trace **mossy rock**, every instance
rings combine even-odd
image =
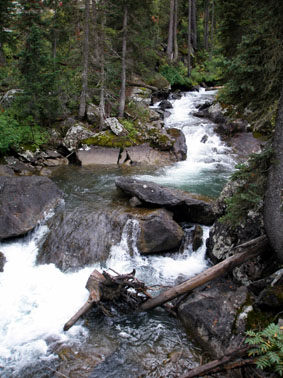
[[[81,141],[82,144],[89,146],[97,146],[106,147],[123,148],[133,146],[139,144],[140,144],[139,140],[136,138],[128,136],[117,136],[113,133],[110,131],[106,131],[104,132],[98,133],[93,136],[88,138]]]

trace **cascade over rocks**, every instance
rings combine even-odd
[[[152,182],[139,180],[127,177],[121,177],[115,181],[116,186],[126,193],[129,197],[136,197],[146,206],[165,207],[174,213],[174,218],[178,221],[185,221],[204,224],[208,225],[213,223],[215,219],[212,204],[199,199],[191,194],[175,189],[166,188]]]
[[[41,264],[54,263],[57,267],[63,271],[68,271],[80,268],[98,262],[102,262],[106,261],[109,255],[111,247],[119,243],[126,224],[128,220],[133,219],[139,221],[139,231],[137,237],[137,245],[141,253],[147,254],[149,253],[164,252],[178,248],[182,240],[183,234],[182,228],[172,219],[173,215],[169,212],[163,209],[139,209],[109,208],[105,210],[87,210],[78,208],[71,213],[61,211],[48,221],[50,231],[42,245],[36,261]],[[133,232],[131,224],[127,228],[129,233]]]
[[[32,230],[45,215],[49,210],[56,206],[62,197],[62,193],[57,187],[49,178],[33,176],[31,177],[0,177],[0,240],[23,235]]]

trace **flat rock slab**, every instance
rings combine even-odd
[[[82,166],[93,165],[109,165],[118,164],[120,152],[120,148],[110,148],[104,147],[92,146],[85,150],[81,149],[77,151],[77,157],[79,161]]]
[[[49,178],[45,177],[32,176],[28,177],[4,177],[0,177],[0,240],[8,238],[20,236],[25,234],[34,228],[41,219],[43,219],[47,211],[48,211],[56,205],[62,197],[62,193],[57,187]]]
[[[129,196],[138,198],[142,202],[144,206],[148,205],[150,206],[165,207],[172,211],[173,211],[175,219],[179,221],[185,221],[210,225],[214,222],[215,218],[213,210],[212,203],[198,199],[193,195],[176,189],[166,188],[153,182],[139,180],[129,177],[121,177],[115,181],[116,186]]]

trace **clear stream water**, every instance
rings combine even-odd
[[[52,264],[37,266],[35,262],[40,242],[49,231],[44,222],[32,233],[15,241],[0,244],[0,248],[7,260],[4,270],[0,275],[0,377],[90,377],[95,378],[118,377],[174,377],[199,363],[199,351],[186,334],[180,322],[167,314],[163,309],[157,309],[152,312],[109,318],[91,312],[84,321],[80,321],[67,332],[62,331],[64,324],[89,297],[84,285],[94,268],[101,269],[99,264],[71,273],[63,273]],[[203,103],[214,96],[215,92],[188,92],[179,100],[174,100],[171,115],[166,121],[166,127],[176,127],[182,129],[186,136],[188,151],[188,160],[163,168],[113,167],[98,168],[69,166],[59,169],[54,175],[53,179],[65,193],[64,206],[69,212],[78,205],[93,209],[102,208],[120,201],[114,183],[115,179],[122,175],[131,175],[168,186],[214,197],[218,195],[234,166],[234,159],[229,150],[214,132],[212,122],[192,116],[197,104]],[[112,246],[106,266],[122,273],[128,272],[135,268],[137,277],[149,285],[171,286],[198,273],[207,267],[205,256],[205,243],[194,253],[190,244],[184,244],[180,252],[147,257],[141,256],[135,244],[139,224],[130,220],[125,226],[120,243]],[[204,226],[204,241],[208,236],[209,228]],[[200,142],[204,135],[209,136],[206,143]],[[185,225],[188,232],[192,229],[192,225]],[[131,256],[130,249],[135,251]]]

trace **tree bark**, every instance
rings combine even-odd
[[[258,255],[264,251],[268,245],[267,237],[264,235],[234,248],[236,254],[201,273],[198,275],[186,281],[181,284],[169,289],[157,296],[144,302],[140,307],[140,311],[147,311],[163,304],[179,296],[200,286],[209,281],[226,273],[235,267],[240,265],[244,262]]]
[[[209,46],[208,42],[209,28],[209,0],[205,0],[204,19],[204,47],[208,52]]]
[[[193,47],[195,51],[197,48],[197,11],[196,0],[192,0],[192,29]]]
[[[177,36],[178,16],[178,0],[175,0],[174,3],[174,21],[173,36],[174,46],[173,57],[173,61],[176,61],[178,58],[178,43]]]
[[[100,44],[99,45],[100,67],[100,77],[101,81],[100,88],[100,97],[99,112],[99,116],[100,128],[103,129],[104,121],[106,117],[105,114],[105,67],[104,46],[104,42],[105,34],[104,36],[105,19],[104,0],[101,0],[102,11],[101,22]],[[95,49],[98,49],[97,45]],[[95,42],[98,43],[98,41]],[[97,58],[98,60],[98,55]]]
[[[210,60],[212,59],[214,46],[214,33],[215,15],[215,7],[214,0],[212,0],[211,11],[211,20],[210,37]]]
[[[89,16],[90,4],[90,0],[85,0],[85,23],[84,38],[83,59],[83,64],[82,85],[82,90],[80,98],[79,118],[81,119],[84,118],[86,111],[86,106],[88,90],[88,79],[89,57]]]
[[[167,52],[167,56],[169,61],[172,61],[173,57],[173,42],[174,24],[174,14],[175,4],[175,0],[170,0],[170,13],[169,28],[168,33]]]
[[[269,170],[265,195],[264,206],[264,223],[266,231],[270,244],[279,260],[283,263],[283,205],[282,201],[283,195],[283,88],[282,90],[278,107],[278,111],[276,120],[272,146],[273,148],[273,159],[272,164]]]
[[[126,70],[127,66],[126,64],[127,46],[127,34],[128,14],[128,9],[126,4],[125,3],[124,9],[123,30],[122,54],[122,64],[121,85],[120,93],[119,112],[119,117],[123,117],[124,115],[126,96]]]
[[[192,36],[192,0],[188,0],[188,43],[188,65],[187,70],[188,68],[187,74],[189,78],[191,75],[191,60],[192,46],[191,42]]]
[[[6,65],[6,61],[5,56],[3,50],[3,48],[1,42],[0,43],[0,67],[2,64],[2,66]]]

